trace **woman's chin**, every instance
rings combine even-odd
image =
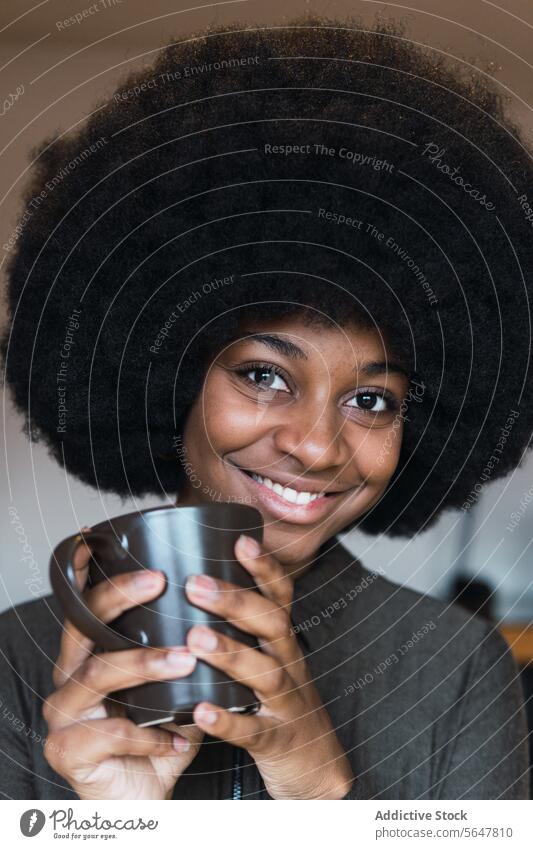
[[[271,554],[280,564],[289,570],[293,567],[311,560],[322,543],[321,539],[313,540],[309,539],[305,540],[298,538],[291,540],[289,535],[284,533],[276,533],[266,528],[263,539],[263,547],[267,553]]]

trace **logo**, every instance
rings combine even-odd
[[[20,829],[23,835],[27,837],[32,837],[38,834],[42,829],[46,820],[45,815],[40,809],[29,809],[23,813],[20,819]]]

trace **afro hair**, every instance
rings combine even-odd
[[[379,19],[366,30],[358,21],[308,17],[270,28],[236,25],[189,35],[165,46],[152,64],[127,75],[109,99],[100,101],[76,132],[54,134],[36,147],[20,219],[7,245],[9,323],[0,347],[5,373],[28,438],[42,441],[56,460],[85,483],[122,496],[179,493],[184,477],[174,448],[191,405],[199,393],[209,359],[232,337],[244,315],[267,318],[297,313],[342,325],[356,319],[386,331],[417,387],[416,402],[409,403],[398,466],[381,500],[353,524],[368,532],[410,536],[429,527],[445,508],[469,508],[485,484],[518,466],[531,444],[532,379],[529,299],[533,277],[532,154],[508,113],[495,82],[479,68],[451,64],[441,53],[412,44],[402,24]]]

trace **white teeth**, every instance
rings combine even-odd
[[[302,505],[307,504],[319,497],[320,497],[321,493],[300,492],[290,487],[283,487],[280,483],[275,483],[269,478],[264,478],[256,473],[252,473],[253,479],[270,489],[291,503]]]

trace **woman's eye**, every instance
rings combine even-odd
[[[259,388],[274,391],[290,391],[284,379],[276,371],[274,367],[269,366],[257,367],[242,372],[247,378]]]
[[[376,392],[365,392],[367,391],[356,394],[351,400],[353,403],[348,403],[348,406],[353,406],[361,410],[374,413],[380,413],[388,410],[389,406],[385,398],[380,394]]]
[[[292,391],[276,365],[256,363],[237,369],[237,374],[254,387],[263,391],[274,393],[278,391],[288,393]],[[394,400],[390,399],[383,393],[376,391],[360,390],[346,404],[361,411],[376,414],[388,412],[395,408]]]

